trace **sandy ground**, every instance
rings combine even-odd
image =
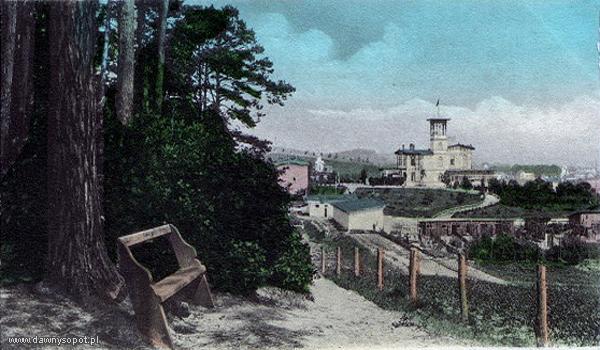
[[[209,309],[183,304],[176,316],[170,313],[168,317],[177,349],[278,349],[301,348],[313,349],[393,347],[438,347],[448,344],[457,345],[463,343],[457,339],[433,337],[416,327],[404,313],[383,310],[354,292],[348,291],[323,278],[317,278],[311,289],[313,302],[302,295],[273,288],[261,288],[253,301],[227,294],[215,294],[217,308]],[[112,348],[119,349],[148,349],[139,337],[134,325],[133,313],[128,303],[97,308],[82,308],[68,299],[56,295],[42,286],[23,285],[0,289],[0,329],[2,349],[21,349],[26,347],[8,344],[7,337],[38,336],[78,336],[99,337],[100,343],[94,346],[79,345],[78,349]]]
[[[400,268],[408,274],[409,264],[409,250],[393,242],[378,234],[354,234],[349,235],[363,246],[374,252],[379,248],[385,249],[385,259],[395,266]],[[442,258],[434,257],[429,255],[425,255],[421,257],[420,273],[424,275],[436,275],[445,276],[457,278],[458,264],[456,259]],[[488,274],[471,266],[468,270],[468,278],[502,284],[508,283],[501,279]]]

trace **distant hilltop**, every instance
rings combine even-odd
[[[282,147],[273,147],[270,154],[279,156],[283,155],[288,156],[293,156],[311,158],[322,157],[324,161],[331,160],[381,165],[386,165],[393,164],[395,161],[393,155],[381,154],[374,150],[368,149],[361,149],[361,148],[336,152],[334,151],[324,151],[304,150]]]

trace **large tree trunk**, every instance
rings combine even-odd
[[[99,129],[98,91],[99,87],[94,73],[93,60],[95,49],[96,32],[95,13],[98,3],[94,1],[68,2],[54,2],[50,5],[49,28],[51,55],[50,59],[51,77],[51,91],[48,121],[48,228],[49,239],[47,275],[48,280],[75,296],[83,299],[89,296],[98,296],[116,299],[122,296],[123,282],[107,255],[104,243],[101,218],[102,212],[98,171],[98,155],[97,144]]]
[[[15,162],[23,147],[27,138],[33,105],[33,56],[35,23],[34,18],[34,3],[30,1],[17,2],[12,0],[0,3],[2,23],[2,45],[1,54],[2,62],[0,130],[0,178],[5,175],[10,167]]]
[[[134,86],[135,41],[136,23],[136,12],[134,0],[124,0],[121,5],[121,9],[119,19],[119,48],[118,71],[118,92],[116,102],[117,116],[121,122],[125,125],[131,120],[133,112]]]
[[[157,111],[161,111],[163,96],[164,75],[165,53],[166,29],[168,10],[169,4],[169,0],[162,0],[160,5],[159,14],[158,42],[158,61],[157,74],[155,94],[156,94]]]

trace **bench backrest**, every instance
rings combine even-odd
[[[161,226],[124,236],[118,238],[118,241],[128,253],[127,256],[134,261],[136,260],[131,253],[130,247],[144,242],[150,240],[166,235],[175,254],[180,267],[185,268],[196,264],[194,261],[197,255],[195,248],[186,242],[184,241],[176,227],[170,224],[166,224]],[[140,264],[136,261],[138,265]]]
[[[171,225],[167,224],[161,226],[120,237],[118,239],[120,242],[128,247],[145,242],[164,235],[171,234],[173,231]]]

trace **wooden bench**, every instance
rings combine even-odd
[[[188,297],[193,304],[202,305],[206,307],[215,307],[206,277],[206,267],[196,258],[197,254],[194,248],[183,240],[175,226],[167,224],[155,228],[120,237],[118,241],[119,269],[125,279],[135,314],[137,325],[145,341],[155,346],[163,348],[173,348],[173,343],[169,333],[167,322],[162,304],[180,291]],[[133,255],[130,248],[135,245],[154,239],[161,236],[166,236],[175,253],[179,267],[175,273],[159,281],[154,282],[150,271],[139,263]]]

